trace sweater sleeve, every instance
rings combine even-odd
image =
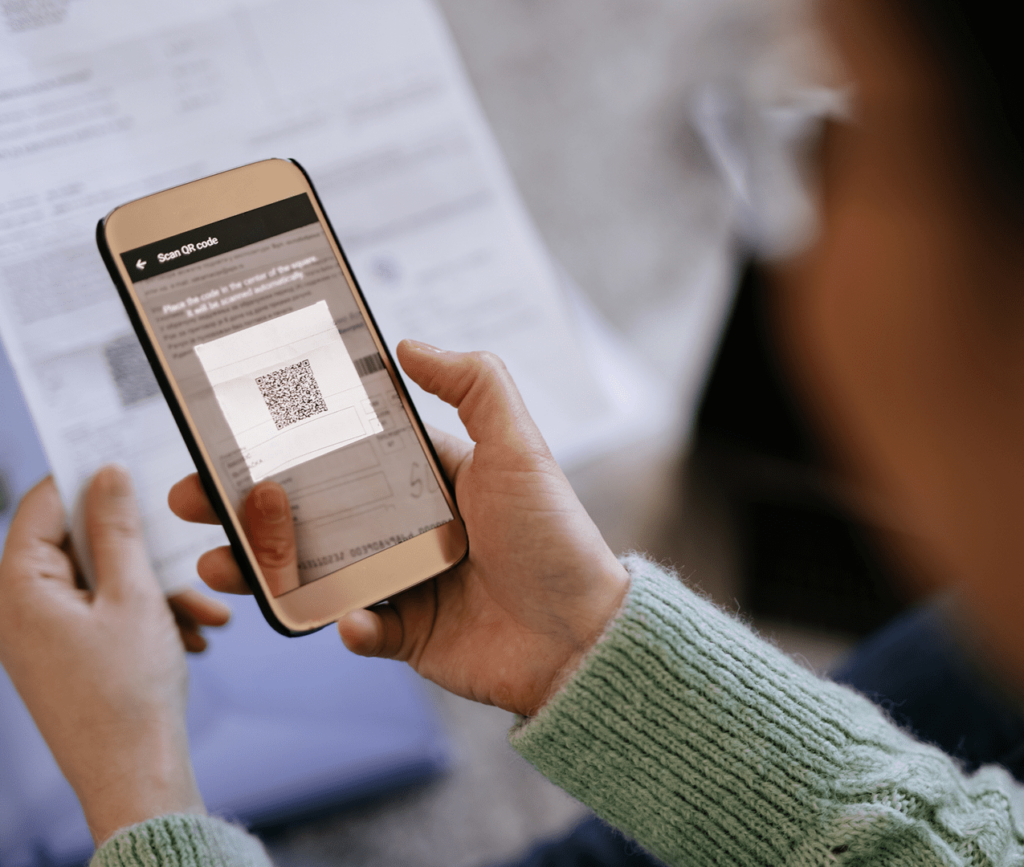
[[[173,814],[156,818],[122,829],[98,848],[90,863],[90,867],[271,867],[271,862],[261,843],[242,829],[217,818],[185,814]]]
[[[531,719],[519,723],[509,736],[513,746],[547,776],[669,864],[818,865],[983,865],[1024,864],[1024,795],[1009,775],[1000,768],[984,768],[968,778],[943,752],[915,741],[890,723],[876,707],[855,692],[815,677],[650,562],[634,556],[624,560],[633,582],[623,610],[566,685]]]

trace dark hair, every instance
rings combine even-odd
[[[956,122],[962,124],[969,153],[979,178],[998,202],[1020,217],[1024,217],[1024,57],[1014,11],[1017,7],[1006,0],[896,0],[895,6],[935,51],[938,60],[948,71]]]

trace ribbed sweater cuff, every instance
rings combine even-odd
[[[851,741],[884,741],[885,723],[863,699],[814,677],[653,564],[636,556],[623,559],[633,581],[624,609],[563,689],[533,718],[519,724],[510,735],[511,744],[540,771],[660,857],[673,862],[731,864],[824,863],[836,846],[828,815],[835,798],[834,783],[849,766]]]
[[[261,843],[242,829],[217,818],[186,814],[173,814],[156,818],[120,830],[97,850],[90,863],[90,867],[271,867],[271,863]]]

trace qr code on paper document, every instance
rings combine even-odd
[[[278,430],[328,411],[327,407],[308,359],[255,378],[256,382]]]

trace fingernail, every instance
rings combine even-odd
[[[427,343],[421,341],[410,339],[405,339],[404,342],[412,349],[418,351],[435,353],[439,354],[447,351]]]
[[[110,464],[99,470],[94,478],[100,492],[106,498],[118,498],[130,496],[132,492],[131,480],[128,470],[123,466],[116,464]]]
[[[289,512],[286,496],[276,488],[267,486],[259,489],[254,494],[254,506],[266,523],[277,523],[283,521]]]

